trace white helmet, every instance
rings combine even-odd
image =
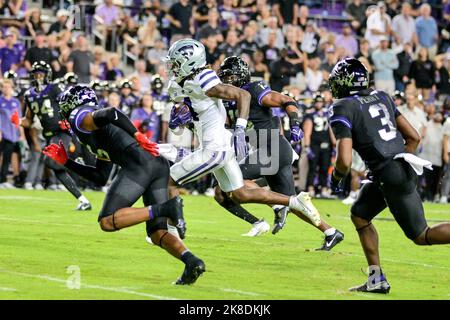
[[[206,57],[205,48],[203,44],[196,40],[187,38],[176,41],[169,49],[168,54],[165,59],[166,65],[169,75],[169,77],[177,82],[190,75],[196,70],[206,65]]]

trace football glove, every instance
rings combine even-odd
[[[50,144],[50,145],[45,147],[43,151],[42,150],[43,154],[54,160],[56,162],[61,165],[65,165],[68,160],[68,156],[63,144],[62,140],[60,140],[58,145],[54,143]]]
[[[192,116],[188,106],[184,104],[179,107],[175,106],[172,108],[170,117],[169,126],[170,129],[173,130],[181,126],[186,126],[190,123],[192,122]]]
[[[135,134],[135,138],[139,145],[146,151],[155,157],[159,156],[159,148],[157,144],[149,140],[146,135],[140,132],[136,132]]]
[[[10,120],[17,129],[19,127],[20,121],[19,115],[18,111],[15,111],[11,116]]]
[[[247,157],[248,153],[248,147],[246,141],[245,128],[242,126],[236,126],[234,132],[233,137],[233,141],[236,155],[238,162]]]
[[[290,132],[291,136],[291,141],[294,142],[298,142],[303,139],[304,135],[304,134],[300,127],[300,123],[297,121],[295,121],[295,122],[291,124]]]
[[[330,182],[330,187],[333,193],[335,194],[339,194],[343,192],[344,191],[343,188],[342,184],[343,178],[339,178],[340,174],[338,173],[336,173],[336,169],[334,169],[331,175]]]
[[[310,147],[306,147],[306,150],[305,151],[307,155],[308,160],[313,160],[315,158],[315,154]]]

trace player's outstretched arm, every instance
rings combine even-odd
[[[237,101],[237,106],[239,113],[239,118],[246,120],[248,119],[250,107],[251,95],[246,91],[228,84],[220,83],[207,91],[206,94],[208,97],[217,98],[219,99]]]
[[[396,117],[396,121],[397,127],[406,142],[405,145],[406,152],[413,153],[415,152],[421,140],[421,138],[418,132],[417,131],[408,121],[403,115],[400,115]]]

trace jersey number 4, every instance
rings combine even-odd
[[[48,114],[48,115],[51,119],[54,115],[54,112],[52,106],[51,107],[51,102],[49,99],[44,99],[41,107],[37,101],[31,103],[30,106],[31,109],[34,114],[42,114],[40,115]]]
[[[377,130],[381,138],[386,141],[389,141],[395,138],[397,134],[396,128],[392,122],[390,118],[390,114],[385,104],[380,103],[369,106],[369,111],[371,118],[379,118],[384,129]]]

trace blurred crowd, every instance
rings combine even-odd
[[[449,71],[450,67],[450,1],[390,1],[238,0],[98,0],[94,1],[58,0],[0,0],[0,60],[2,92],[0,106],[0,142],[1,161],[0,188],[59,189],[55,179],[43,166],[41,152],[45,140],[11,124],[10,117],[16,110],[24,114],[23,94],[29,87],[28,71],[35,61],[44,61],[52,66],[54,81],[65,87],[78,83],[89,85],[97,92],[101,106],[119,108],[129,116],[138,128],[156,142],[171,143],[180,148],[190,149],[196,142],[191,132],[176,137],[167,128],[172,106],[166,93],[167,77],[163,60],[171,43],[184,37],[193,37],[203,42],[207,50],[207,62],[216,70],[226,56],[240,55],[249,63],[253,79],[267,81],[273,90],[284,92],[297,100],[304,120],[305,142],[295,148],[302,156],[295,166],[297,187],[317,196],[331,197],[328,187],[329,168],[334,158],[333,138],[327,122],[327,109],[333,102],[326,83],[332,68],[339,59],[348,56],[357,57],[369,70],[373,87],[387,92],[393,96],[399,109],[422,135],[422,143],[417,154],[433,163],[434,170],[426,172],[419,185],[424,200],[447,202],[450,189],[450,172],[448,168],[450,147]],[[354,168],[348,180],[346,203],[351,203],[355,198],[364,175],[364,165],[355,154]],[[212,180],[208,178],[188,188],[191,192],[211,194]],[[79,161],[93,161],[74,140],[70,155]],[[288,128],[288,120],[280,110],[273,110],[281,119],[281,126]],[[40,131],[37,119],[31,130]],[[86,188],[98,188],[81,180]]]

